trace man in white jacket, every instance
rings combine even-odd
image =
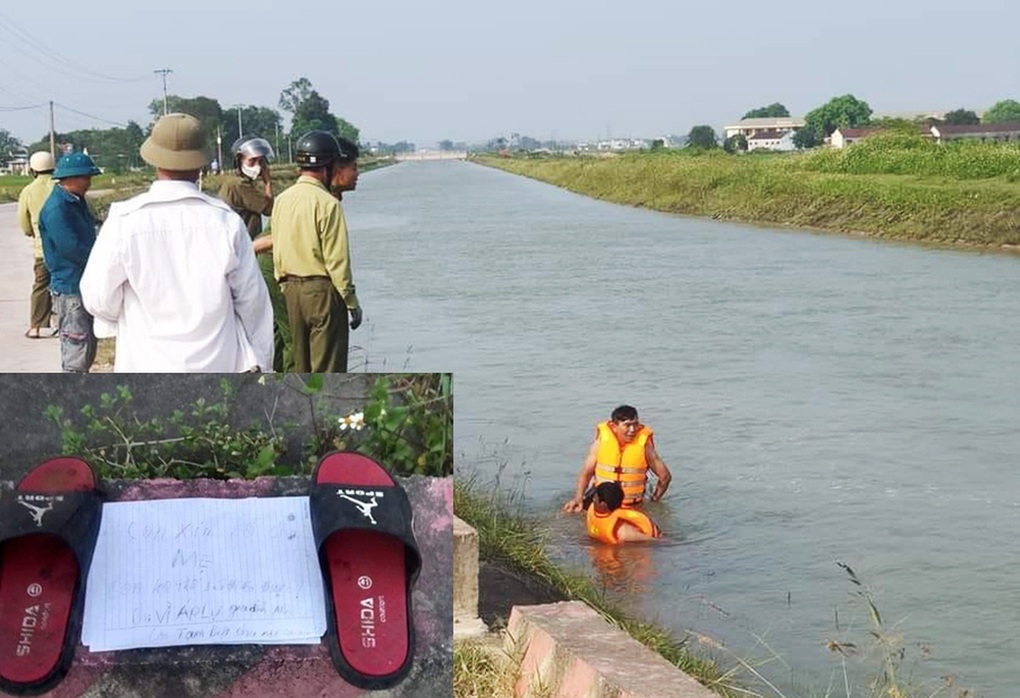
[[[197,118],[183,114],[168,114],[159,119],[139,151],[143,159],[157,169],[157,178],[148,191],[129,200],[113,204],[90,255],[80,285],[83,304],[95,318],[96,336],[116,336],[115,372],[231,372],[273,369],[273,315],[269,297],[244,221],[223,202],[201,192],[196,184],[200,171],[210,160]]]

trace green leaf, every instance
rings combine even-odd
[[[318,394],[322,389],[324,380],[322,374],[310,374],[305,381],[303,388],[305,393],[310,394]]]

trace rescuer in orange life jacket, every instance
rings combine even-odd
[[[594,489],[591,502],[586,515],[586,529],[590,537],[603,543],[614,544],[625,542],[644,541],[661,537],[661,532],[656,524],[641,510],[622,506],[624,495],[623,488],[619,482],[607,481],[598,484]]]
[[[673,476],[655,449],[652,429],[639,423],[637,409],[628,405],[621,405],[612,412],[610,420],[597,424],[595,437],[578,477],[575,496],[564,504],[563,510],[569,512],[581,512],[591,497],[590,485],[593,477],[596,485],[602,482],[613,481],[620,483],[624,493],[623,506],[628,509],[643,504],[649,468],[656,476],[657,481],[651,497],[652,501],[658,501],[665,493]]]

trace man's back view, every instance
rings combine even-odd
[[[117,336],[115,370],[123,372],[230,372],[272,368],[272,308],[243,220],[223,202],[202,193],[195,184],[200,169],[209,162],[197,119],[180,113],[161,117],[140,150],[143,158],[157,169],[157,179],[148,192],[112,206],[106,222],[101,230],[81,282],[83,302],[96,319],[97,336]]]

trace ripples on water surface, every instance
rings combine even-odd
[[[927,679],[953,672],[982,696],[1015,696],[1015,662],[1020,653],[1020,478],[1020,384],[1019,259],[738,225],[659,214],[590,200],[540,183],[465,163],[413,163],[366,174],[346,203],[353,239],[356,281],[367,310],[366,326],[352,336],[365,347],[371,370],[455,371],[458,471],[478,470],[482,479],[525,488],[527,507],[547,520],[556,558],[591,570],[638,611],[673,628],[694,628],[720,638],[743,656],[767,656],[751,633],[762,635],[793,669],[772,662],[765,670],[796,695],[821,695],[837,662],[824,643],[839,638],[834,619],[860,627],[855,641],[866,642],[864,609],[851,603],[851,586],[834,561],[846,561],[872,588],[885,619],[904,635],[912,657],[923,643],[932,657],[914,669]],[[621,402],[633,403],[657,433],[658,448],[676,476],[668,499],[651,510],[672,539],[669,545],[618,551],[592,549],[577,518],[553,513],[570,493],[595,423]]]

